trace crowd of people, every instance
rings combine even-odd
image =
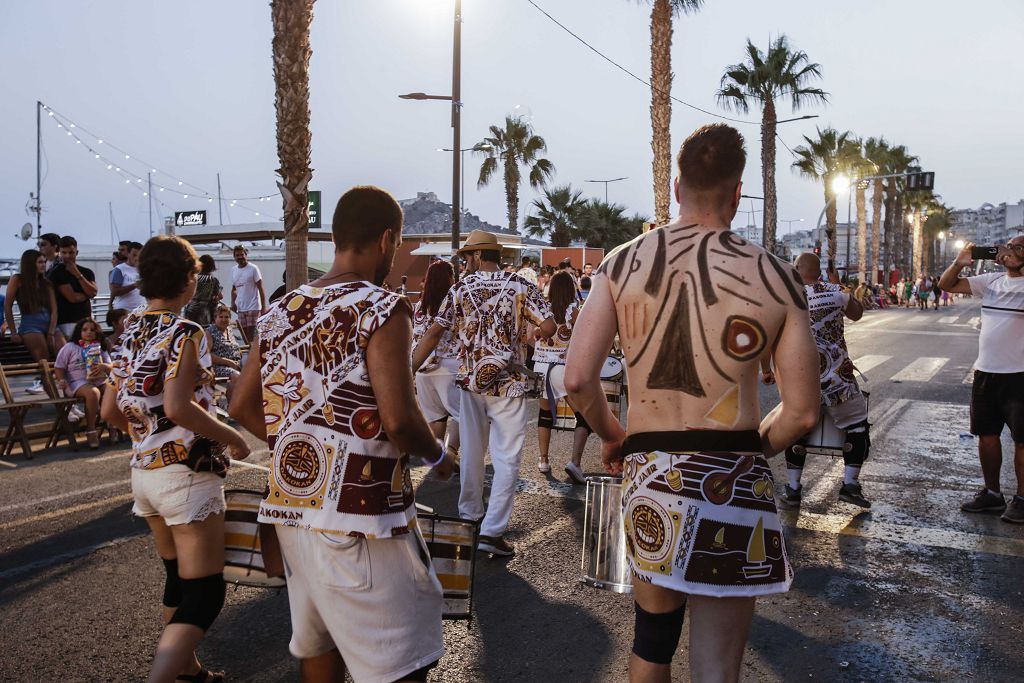
[[[698,128],[678,154],[677,218],[613,250],[597,269],[503,264],[497,236],[474,230],[459,250],[460,268],[438,259],[428,268],[416,306],[409,301],[407,277],[397,292],[384,287],[402,237],[403,211],[391,195],[371,185],[352,188],[339,199],[333,218],[334,261],[322,278],[266,299],[260,272],[241,245],[234,250],[230,307],[224,303],[213,260],[174,236],[126,244],[111,275],[110,336],[90,315],[97,284],[91,270],[77,265],[75,238],[43,235],[7,288],[6,322],[36,358],[54,358],[57,378],[64,393],[81,399],[91,435],[99,417],[131,436],[133,512],[147,521],[165,571],[162,599],[164,624],[149,680],[223,681],[201,665],[194,650],[224,605],[224,478],[231,461],[250,454],[243,433],[217,417],[213,388],[218,377],[231,383],[230,415],[239,427],[268,444],[273,457],[258,520],[275,528],[286,566],[292,635],[289,646],[306,680],[425,681],[443,654],[443,593],[418,523],[410,468],[416,458],[443,480],[459,473],[458,516],[479,526],[479,550],[497,557],[516,553],[508,535],[528,426],[527,398],[539,398],[537,467],[551,473],[551,431],[562,417],[575,419],[573,449],[564,469],[572,483],[585,483],[581,459],[588,436],[599,436],[603,469],[622,478],[622,511],[635,599],[631,681],[666,681],[689,609],[691,675],[696,679],[737,680],[757,597],[787,591],[794,579],[776,506],[799,507],[805,450],[798,448],[824,414],[847,434],[840,501],[870,508],[858,478],[871,449],[866,397],[856,381],[844,337],[843,318],[858,319],[866,306],[815,255],[803,254],[793,268],[731,232],[746,158],[742,135],[726,124]],[[999,489],[1000,431],[1009,424],[1016,446],[1018,487],[1024,487],[1024,363],[1019,344],[1024,297],[1024,236],[1000,249],[1005,273],[960,278],[970,261],[969,244],[938,282],[943,291],[982,296],[984,325],[972,399],[971,430],[977,434],[985,487],[961,508],[966,512],[1001,512],[1005,521],[1024,523],[1024,488],[1007,503]],[[601,376],[613,350],[628,369],[631,405],[627,430],[611,407]],[[757,401],[759,369],[762,382],[778,385],[781,403],[763,418]],[[777,489],[767,458],[785,452],[788,482]],[[246,361],[230,327],[233,312],[251,349]],[[489,452],[494,474],[485,503],[485,457]],[[938,285],[923,275],[917,300]],[[729,558],[742,549],[746,564]]]

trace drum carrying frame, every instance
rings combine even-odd
[[[472,539],[469,549],[469,558],[470,566],[467,609],[465,614],[458,614],[450,615],[442,613],[442,619],[459,621],[466,620],[468,628],[472,626],[473,614],[473,598],[475,590],[475,571],[478,551],[477,547],[479,539],[480,523],[465,519],[446,516],[430,511],[424,506],[417,505],[417,522],[429,549],[436,542],[432,540],[436,535],[436,527],[438,522],[446,522],[472,526]],[[427,524],[429,524],[430,539],[426,538]],[[431,554],[432,565],[434,560]]]

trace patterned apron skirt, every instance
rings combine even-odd
[[[773,477],[756,431],[734,432],[700,431],[647,433],[630,435],[622,448],[625,455],[622,502],[627,546],[634,579],[684,593],[715,597],[744,597],[787,592],[793,579],[775,501]]]

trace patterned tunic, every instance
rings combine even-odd
[[[460,345],[460,369],[456,381],[460,387],[466,389],[475,365],[486,356],[511,355],[510,365],[524,366],[526,355],[526,321],[540,326],[551,315],[550,308],[539,289],[518,275],[501,272],[478,271],[457,282],[449,292],[435,320],[444,328],[456,332]],[[525,376],[517,370],[506,368],[497,374],[493,382],[481,394],[504,397],[521,397],[525,395],[527,385]]]
[[[813,335],[819,354],[820,383],[823,405],[835,406],[857,395],[860,391],[854,376],[854,366],[849,356],[844,334],[844,312],[850,296],[838,285],[820,281],[805,286]]]
[[[213,412],[215,408],[210,385],[213,379],[210,354],[202,327],[167,311],[146,311],[131,315],[123,337],[121,358],[115,365],[107,384],[117,392],[117,404],[128,420],[133,449],[131,467],[143,469],[154,469],[186,461],[193,446],[202,439],[193,432],[172,422],[164,413],[164,384],[178,375],[182,351],[188,341],[192,342],[199,358],[193,398],[203,409]]]
[[[541,363],[564,363],[568,349],[573,327],[573,319],[581,306],[580,302],[572,302],[565,311],[565,321],[557,327],[556,334],[549,340],[541,339],[536,342],[534,350],[534,362]]]
[[[366,352],[371,337],[398,308],[408,310],[407,299],[366,282],[351,282],[319,288],[302,285],[273,304],[257,324],[268,444],[273,454],[268,495],[260,506],[259,521],[338,534],[379,538],[407,533],[417,519],[407,455],[400,453],[384,432],[366,364]]]
[[[438,360],[449,359],[457,359],[459,355],[458,341],[450,329],[446,329],[442,335],[433,354]],[[434,321],[421,307],[417,306],[413,319],[413,334],[412,349],[414,350]],[[434,360],[430,360],[427,364],[431,364]]]

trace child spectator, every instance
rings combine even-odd
[[[83,399],[85,406],[85,415],[87,427],[86,435],[90,448],[96,449],[100,446],[96,426],[101,395],[100,387],[112,368],[110,355],[103,349],[102,332],[99,323],[91,318],[84,318],[75,325],[69,342],[58,352],[54,366],[58,385],[65,396]]]

